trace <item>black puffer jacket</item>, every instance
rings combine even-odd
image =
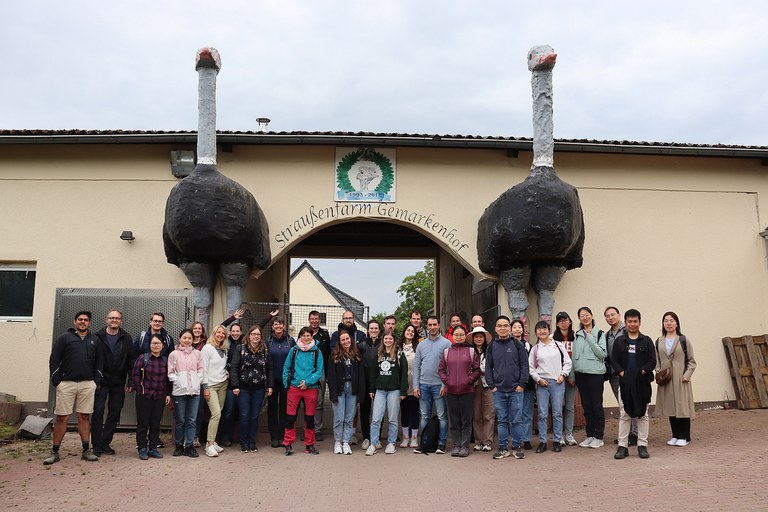
[[[88,332],[84,338],[80,337],[74,328],[70,328],[67,332],[56,339],[49,361],[49,367],[52,385],[56,386],[63,381],[88,381],[92,380],[100,385],[102,378],[102,368],[103,364],[96,348],[99,340],[93,333]]]
[[[108,386],[125,386],[127,382],[128,373],[131,368],[131,361],[133,345],[132,337],[124,330],[121,327],[118,332],[118,338],[116,343],[114,352],[110,350],[106,328],[103,328],[94,335],[99,339],[96,349],[99,353],[103,366],[102,372],[103,376],[101,385]]]

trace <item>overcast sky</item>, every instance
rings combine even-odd
[[[193,130],[197,129],[195,51],[208,44],[220,50],[223,66],[218,78],[218,129],[241,131],[256,129],[256,117],[271,117],[271,131],[360,131],[526,137],[532,136],[530,76],[525,57],[532,44],[551,44],[559,55],[554,72],[554,133],[557,138],[624,140],[747,145],[768,145],[768,72],[768,2],[656,1],[637,2],[388,0],[384,2],[260,0],[207,2],[195,1],[67,2],[45,0],[29,2],[4,2],[0,34],[6,69],[0,76],[0,129],[86,129]],[[328,281],[367,302],[366,293],[324,274]],[[393,310],[397,297],[385,304],[372,301],[372,312]],[[387,277],[396,287],[409,271]]]

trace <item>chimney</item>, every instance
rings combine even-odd
[[[268,131],[268,124],[270,123],[271,119],[264,117],[260,117],[255,120],[258,122],[258,127],[257,131],[260,133],[267,133]]]

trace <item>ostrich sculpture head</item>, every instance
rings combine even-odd
[[[212,47],[203,47],[196,52],[196,63],[195,70],[199,70],[201,68],[211,68],[215,69],[217,73],[221,68],[221,61],[219,53],[217,49]]]
[[[530,71],[551,70],[555,64],[557,56],[552,47],[548,45],[540,45],[532,47],[528,54],[528,68]]]

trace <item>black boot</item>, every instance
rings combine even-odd
[[[176,456],[182,456],[184,453],[183,445],[179,444],[176,444],[175,447],[174,451],[172,455],[175,457]]]

